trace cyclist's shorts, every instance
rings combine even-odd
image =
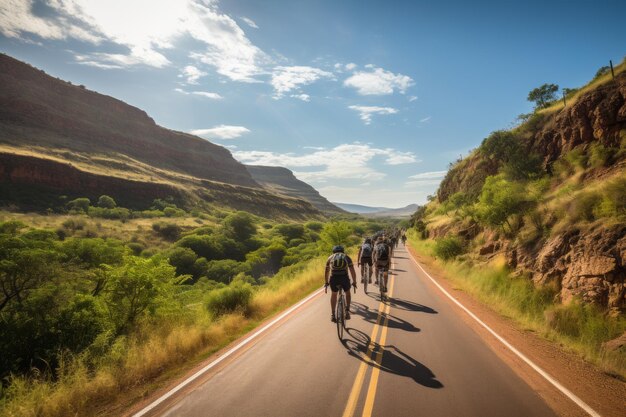
[[[376,267],[378,270],[387,271],[389,268],[389,261],[387,260],[385,261],[378,261],[376,265]]]
[[[348,275],[332,275],[329,281],[330,287],[332,292],[338,292],[340,286],[345,292],[349,292],[351,284]]]
[[[360,261],[361,261],[361,264],[367,264],[371,267],[373,264],[372,258],[370,257],[362,257]]]

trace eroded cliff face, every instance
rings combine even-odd
[[[144,111],[111,97],[97,93],[52,77],[39,70],[6,55],[0,53],[0,141],[17,146],[37,145],[88,153],[112,154],[119,153],[157,167],[175,171],[203,179],[253,187],[258,187],[243,165],[236,161],[228,150],[195,136],[159,127]]]
[[[608,147],[619,147],[621,130],[626,129],[626,71],[615,76],[615,80],[586,93],[575,102],[553,116],[549,120],[541,130],[530,139],[530,149],[535,153],[543,156],[546,166],[577,146],[599,142]]]
[[[543,285],[550,283],[556,284],[559,291],[560,300],[566,304],[576,297],[609,310],[614,314],[626,311],[626,224],[609,227],[602,227],[582,233],[576,230],[557,235],[549,239],[535,251],[509,245],[506,250],[510,265],[515,267],[520,272],[528,273],[536,284]]]

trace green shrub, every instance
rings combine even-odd
[[[179,239],[182,231],[181,227],[174,223],[159,222],[152,225],[152,229],[165,239],[169,241],[175,241]]]
[[[186,213],[185,212],[184,210],[173,207],[165,207],[163,210],[165,217],[184,217]]]
[[[111,197],[107,195],[101,195],[98,200],[97,205],[99,207],[108,209],[112,209],[116,207],[117,205],[114,199]]]
[[[245,314],[248,311],[249,303],[252,297],[253,291],[251,285],[247,284],[241,284],[237,283],[230,286],[212,291],[207,297],[206,306],[209,312],[214,316],[218,316],[232,312],[239,311]]]
[[[464,246],[463,241],[459,238],[454,236],[443,238],[436,240],[434,249],[435,255],[445,261],[452,259],[463,253],[465,249]]]
[[[310,230],[316,232],[320,232],[324,226],[323,223],[315,221],[309,221],[304,224],[304,228],[305,227]]]
[[[589,165],[595,168],[599,168],[607,166],[612,162],[612,159],[617,152],[617,149],[606,147],[600,143],[595,143],[590,147],[589,154]]]
[[[89,198],[78,198],[76,199],[71,201],[67,203],[67,205],[70,210],[81,211],[87,213],[89,209],[91,202]]]
[[[63,222],[62,224],[63,228],[64,228],[71,231],[81,230],[85,227],[86,223],[84,219],[82,218],[71,217]]]
[[[238,211],[238,212],[229,215],[225,218],[223,223],[224,227],[233,238],[241,242],[246,240],[256,233],[256,228],[253,217],[247,212]]]
[[[132,252],[134,254],[132,255],[139,256],[145,248],[144,247],[142,244],[135,242],[131,242],[126,245]]]

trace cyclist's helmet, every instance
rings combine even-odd
[[[340,245],[335,245],[332,250],[333,253],[344,252],[344,247]]]

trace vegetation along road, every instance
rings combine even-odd
[[[381,303],[375,286],[370,286],[370,293],[366,297],[361,286],[353,297],[352,316],[342,343],[338,339],[334,324],[329,321],[329,297],[320,292],[271,329],[152,409],[139,411],[135,415],[193,416],[242,416],[391,416],[414,415],[445,416],[538,416],[595,414],[592,409],[584,410],[570,401],[565,410],[553,410],[541,396],[564,396],[551,386],[533,387],[507,362],[467,322],[467,315],[438,289],[405,248],[400,247],[394,255],[389,291],[390,300]],[[150,408],[150,401],[142,405]]]

